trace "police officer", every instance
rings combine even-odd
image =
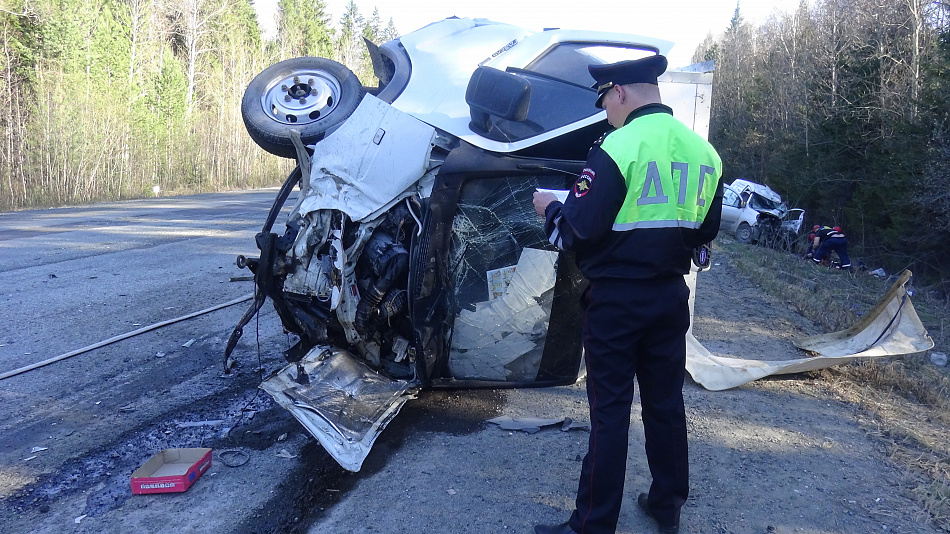
[[[591,147],[586,166],[563,205],[550,192],[534,194],[534,208],[545,217],[545,231],[550,241],[560,249],[574,251],[580,268],[591,283],[582,298],[586,316],[583,331],[591,425],[588,451],[582,465],[575,508],[568,522],[558,525],[537,525],[536,533],[613,533],[616,529],[623,493],[629,427],[635,377],[640,389],[646,453],[653,481],[648,493],[639,494],[638,503],[665,534],[678,532],[680,510],[688,496],[687,432],[683,396],[686,351],[685,336],[689,326],[688,289],[683,276],[689,272],[693,249],[714,239],[720,224],[722,194],[720,157],[708,142],[672,116],[672,109],[662,104],[656,79],[667,69],[667,58],[658,54],[643,59],[588,67],[598,93],[596,105],[606,110],[608,123],[616,128]]]
[[[845,235],[839,226],[832,227],[816,225],[813,227],[814,237],[812,242],[813,258],[814,263],[821,264],[833,250],[839,256],[841,269],[851,269],[851,262],[847,250],[847,241]]]

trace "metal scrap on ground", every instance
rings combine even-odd
[[[542,427],[556,425],[560,425],[562,431],[567,431],[577,429],[589,430],[589,425],[577,422],[568,417],[550,419],[534,417],[523,417],[513,418],[509,416],[500,416],[487,421],[496,424],[502,429],[507,430],[517,430],[526,432],[532,434],[538,432]]]
[[[738,386],[766,376],[797,373],[816,370],[846,363],[859,359],[911,354],[928,350],[934,347],[934,343],[921,322],[911,302],[906,286],[912,274],[906,270],[871,311],[853,326],[843,331],[804,338],[794,342],[797,347],[808,352],[811,356],[806,358],[783,361],[754,360],[716,356],[710,353],[690,332],[687,336],[687,370],[695,381],[710,390],[722,390]]]

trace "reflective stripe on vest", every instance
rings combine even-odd
[[[667,113],[653,113],[635,119],[630,123],[607,136],[600,147],[614,160],[624,177],[628,193],[614,223],[613,231],[625,231],[640,228],[699,228],[712,202],[722,173],[721,159],[709,143],[682,123]],[[655,159],[658,154],[667,159]]]

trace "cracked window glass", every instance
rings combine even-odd
[[[556,279],[558,252],[548,244],[543,232],[543,220],[533,209],[532,196],[536,188],[565,189],[565,176],[509,177],[471,180],[462,188],[453,224],[449,260],[454,286],[453,299],[455,318],[449,362],[450,371],[454,378],[505,381],[534,381],[538,375],[552,307],[552,297]]]

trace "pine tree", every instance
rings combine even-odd
[[[394,21],[392,17],[390,17],[387,27],[383,31],[381,36],[380,43],[384,43],[400,37],[400,35],[396,28]]]
[[[375,79],[373,74],[371,65],[365,52],[366,48],[362,39],[366,25],[365,19],[359,12],[354,0],[350,0],[343,15],[340,20],[340,35],[336,42],[336,57],[337,61],[348,67],[366,85],[370,85],[370,81]]]
[[[280,57],[284,59],[302,56],[333,57],[333,32],[329,25],[329,18],[325,11],[325,3],[321,0],[280,0],[278,4],[278,39],[280,46]]]

